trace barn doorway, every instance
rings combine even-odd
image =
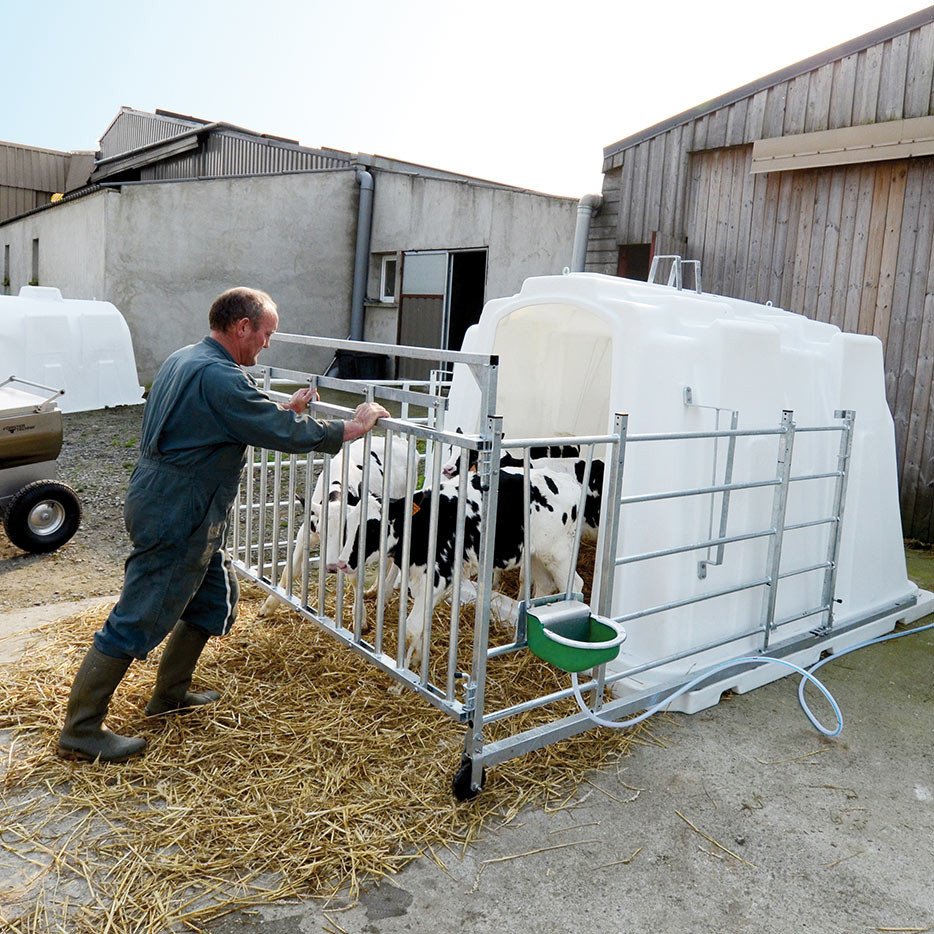
[[[624,278],[635,280],[647,281],[653,252],[651,243],[639,243],[619,246],[618,257],[617,276]]]
[[[440,250],[407,252],[403,254],[402,283],[398,321],[398,344],[459,350],[466,330],[479,319],[484,303],[487,257],[486,249],[471,250]],[[398,363],[397,378],[428,379],[431,370],[439,367],[430,361],[405,360]]]

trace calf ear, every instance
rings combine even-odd
[[[333,490],[329,493],[328,500],[330,502],[339,502],[341,498],[341,491],[339,488]]]

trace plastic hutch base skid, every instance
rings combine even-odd
[[[934,611],[934,593],[919,589],[917,594],[867,619],[838,624],[829,632],[816,631],[784,642],[776,642],[763,657],[771,656],[784,659],[806,669],[827,654],[833,654],[884,635],[894,630],[899,623],[906,625]],[[727,670],[712,676],[712,680],[679,696],[665,710],[693,714],[717,705],[725,692],[745,693],[795,673],[784,666],[771,664],[753,665],[738,663],[734,671]],[[658,697],[672,692],[702,671],[704,666],[698,666],[692,671],[683,668],[680,676],[666,679],[663,686],[658,679],[665,669],[654,669],[655,678],[646,677],[646,673],[616,681],[611,687],[615,700],[632,701],[642,697]]]

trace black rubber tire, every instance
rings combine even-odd
[[[452,791],[455,798],[461,802],[474,799],[485,784],[486,776],[486,768],[481,769],[481,789],[472,789],[471,784],[471,770],[472,764],[469,757],[463,755],[460,765],[455,774],[452,781]]]
[[[66,484],[45,480],[39,480],[28,484],[15,494],[8,505],[4,517],[4,527],[7,535],[13,544],[25,551],[35,553],[46,553],[56,550],[71,539],[79,527],[81,518],[81,507],[76,492]]]

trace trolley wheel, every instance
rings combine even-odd
[[[477,796],[485,784],[486,771],[483,767],[481,774],[480,789],[472,789],[471,782],[472,760],[467,756],[463,756],[460,765],[455,774],[452,783],[452,790],[455,797],[458,801],[467,801]]]
[[[76,493],[71,487],[54,481],[40,480],[28,484],[16,493],[10,502],[4,516],[4,528],[12,543],[25,551],[36,553],[45,553],[53,551],[68,542],[78,529],[81,518],[81,507]]]

